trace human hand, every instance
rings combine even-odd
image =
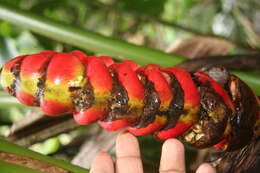
[[[122,133],[118,135],[116,142],[116,160],[114,165],[113,161],[110,155],[104,152],[98,154],[93,161],[91,167],[90,173],[144,173],[143,169],[140,153],[138,141],[136,137],[129,133]],[[162,151],[160,164],[160,168],[159,173],[185,173],[185,163],[184,148],[183,144],[176,139],[169,139],[165,141],[162,147]],[[204,163],[197,169],[196,173],[215,173],[215,170],[208,164]]]

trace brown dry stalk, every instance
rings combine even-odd
[[[64,169],[53,165],[49,163],[38,160],[23,156],[9,153],[5,153],[1,152],[0,155],[0,160],[15,164],[37,170],[48,173],[68,173],[70,172]]]

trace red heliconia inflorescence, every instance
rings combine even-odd
[[[243,147],[259,133],[258,129],[260,122],[259,100],[247,85],[234,75],[229,75],[225,84],[220,84],[205,72],[190,73],[180,67],[164,68],[154,64],[139,67],[135,62],[129,60],[117,63],[107,56],[88,56],[78,50],[70,53],[58,53],[50,51],[46,51],[36,54],[19,56],[7,62],[2,69],[0,82],[3,88],[18,99],[21,103],[31,106],[39,106],[47,116],[57,116],[71,113],[78,124],[85,125],[99,121],[100,125],[107,130],[112,131],[125,128],[134,135],[139,136],[154,133],[155,137],[162,140],[178,137],[195,148],[204,148],[214,146],[219,149],[229,151]]]

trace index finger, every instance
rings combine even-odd
[[[185,171],[185,163],[184,148],[183,144],[176,139],[169,139],[163,143],[161,158],[160,167],[160,173],[184,173]]]
[[[116,172],[119,173],[143,173],[143,169],[142,162],[140,156],[140,151],[138,142],[136,137],[129,133],[122,133],[118,135],[116,142]]]

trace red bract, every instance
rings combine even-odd
[[[37,54],[33,55],[30,55],[26,57],[21,65],[20,78],[20,85],[19,89],[16,90],[16,96],[19,101],[24,104],[31,106],[36,106],[37,104],[35,101],[36,98],[34,93],[36,93],[37,89],[37,84],[40,79],[41,75],[42,75],[40,70],[49,58],[43,54]]]
[[[177,68],[170,68],[162,69],[163,71],[168,73],[174,75],[179,83],[184,94],[183,99],[183,109],[184,111],[180,113],[180,117],[175,126],[172,127],[165,130],[162,130],[156,134],[156,137],[160,139],[165,140],[169,138],[176,137],[180,136],[182,134],[186,131],[197,121],[200,103],[200,97],[195,84],[192,79],[189,73],[183,69],[179,68],[175,67]],[[178,91],[174,91],[172,92],[176,92]],[[172,116],[174,115],[170,115],[168,116]]]
[[[95,58],[88,58],[88,62],[84,63],[85,67],[85,77],[86,75],[88,81],[84,81],[91,85],[93,89],[93,95],[95,99],[93,104],[88,108],[78,111],[74,110],[74,117],[75,121],[82,125],[90,124],[91,123],[95,122],[105,116],[107,112],[107,101],[109,96],[112,89],[112,78],[108,70],[108,69],[104,63],[103,60]]]
[[[1,85],[5,91],[9,92],[12,95],[16,95],[16,84],[17,86],[16,78],[18,78],[17,74],[19,73],[20,69],[20,67],[16,68],[19,63],[23,60],[25,56],[19,56],[17,57],[16,57],[7,62],[2,68],[1,73],[1,78],[0,76],[1,81]]]
[[[197,72],[193,74],[197,77],[198,77],[198,80],[203,83],[207,83],[213,88],[216,93],[218,93],[219,96],[222,97],[223,100],[228,107],[234,111],[234,109],[235,109],[233,104],[231,100],[226,91],[222,88],[220,84],[215,81],[210,77],[206,74],[201,72]]]
[[[21,103],[31,106],[37,106],[37,103],[33,100],[35,99],[34,95],[37,89],[37,84],[39,80],[41,77],[41,68],[48,59],[48,55],[49,57],[55,53],[51,51],[46,51],[39,54],[37,54],[29,56],[20,56],[11,60],[7,62],[3,69],[1,76],[1,83],[4,89],[6,90],[13,95],[15,95]]]
[[[113,121],[100,121],[99,124],[101,126],[108,131],[114,131],[128,127],[130,125],[124,120],[115,120]]]
[[[142,67],[141,67],[137,70],[139,74],[144,74],[147,78],[153,85],[155,90],[158,94],[159,98],[161,102],[159,110],[162,111],[166,111],[169,106],[170,102],[172,99],[172,93],[167,81],[159,70],[159,67],[154,65],[150,65]],[[140,128],[131,127],[127,129],[133,134],[137,136],[143,136],[161,129],[166,123],[167,121],[167,116],[166,114],[164,115],[155,115],[155,120],[145,127],[141,128]]]
[[[58,116],[64,114],[72,114],[77,123],[84,125],[98,121],[101,126],[109,131],[113,131],[125,128],[133,134],[139,136],[155,133],[156,138],[163,140],[174,137],[178,137],[196,148],[204,148],[212,146],[224,150],[234,150],[243,147],[253,138],[259,134],[260,118],[259,101],[250,88],[236,77],[231,75],[226,82],[227,88],[223,88],[220,84],[205,73],[199,72],[192,74],[181,68],[163,68],[155,64],[139,67],[135,62],[128,60],[116,63],[109,56],[88,56],[80,51],[74,51],[70,53],[58,53],[50,51],[46,51],[38,54],[19,56],[7,62],[2,69],[0,82],[4,89],[18,98],[21,103],[31,106],[40,106],[44,113],[51,116]],[[244,141],[239,141],[240,137]]]
[[[118,80],[122,85],[125,89],[128,94],[128,101],[129,109],[128,107],[126,111],[120,113],[123,114],[124,120],[116,121],[114,123],[110,121],[105,121],[99,124],[105,129],[108,127],[111,126],[113,130],[117,130],[120,128],[126,127],[132,123],[136,122],[136,121],[141,115],[141,110],[143,106],[144,92],[144,90],[141,83],[138,78],[137,74],[132,70],[136,67],[135,64],[130,61],[122,63],[117,63],[110,66],[110,69],[117,74]],[[106,125],[107,122],[110,125]]]
[[[46,70],[46,78],[43,89],[44,93],[40,97],[40,106],[44,112],[48,115],[53,116],[69,113],[72,111],[73,107],[72,101],[70,96],[69,87],[80,87],[83,85],[84,73],[85,68],[81,62],[77,57],[67,53],[58,53],[53,55],[50,61]]]

